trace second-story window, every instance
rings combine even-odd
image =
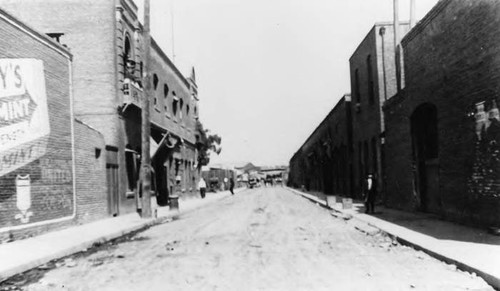
[[[374,93],[374,84],[373,79],[372,64],[371,55],[368,55],[366,61],[367,73],[368,83],[367,81],[368,89],[369,103],[372,104],[374,103],[374,98],[375,100]]]
[[[168,85],[166,84],[164,84],[164,111],[165,113],[169,112],[166,110],[168,109],[167,106],[167,99],[169,91]]]
[[[155,91],[156,91],[158,86],[159,80],[157,75],[155,73],[153,76],[153,87]],[[156,92],[154,94],[153,103],[156,108],[157,105],[157,101]]]
[[[184,103],[182,98],[180,100],[179,113],[181,120],[183,117],[183,107]]]
[[[159,79],[156,73],[155,75],[154,73],[153,78],[153,89],[156,90],[157,90],[158,85],[159,81]]]
[[[361,97],[359,83],[359,71],[357,68],[355,71],[354,82],[356,102],[357,103],[359,104],[361,101]]]
[[[135,63],[133,59],[130,40],[128,35],[126,35],[124,40],[122,57],[124,78],[134,79],[134,73]]]
[[[172,93],[173,96],[172,101],[172,112],[175,117],[177,113],[178,100],[178,96],[177,98],[176,94],[174,90]]]

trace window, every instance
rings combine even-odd
[[[182,97],[180,100],[180,101],[179,113],[181,120],[183,116],[182,112],[183,114],[183,105],[184,103]]]
[[[175,91],[172,92],[173,97],[172,102],[172,112],[174,116],[176,116],[178,103],[178,99],[176,95]]]
[[[354,86],[356,102],[356,111],[359,112],[359,106],[361,102],[361,97],[359,83],[359,71],[357,68],[355,71],[354,82]]]
[[[188,104],[186,107],[186,116],[189,117],[190,107]]]
[[[167,109],[167,99],[169,91],[169,88],[167,84],[164,84],[164,109],[165,113],[168,112]]]
[[[153,77],[153,86],[154,90],[157,90],[158,85],[159,81],[157,74],[154,74]]]
[[[372,104],[374,103],[375,96],[374,95],[374,86],[373,77],[372,66],[371,55],[368,55],[366,61],[367,73],[368,79],[367,86],[368,84],[368,89],[369,103]]]
[[[378,155],[377,146],[377,142],[375,137],[373,137],[371,141],[372,153],[372,173],[377,173],[378,171],[377,163]]]
[[[153,87],[156,92],[158,86],[159,80],[157,75],[155,73],[153,76]],[[155,92],[153,99],[153,104],[155,108],[155,109],[159,110],[155,107],[157,107],[157,102],[158,104],[156,94]]]
[[[134,68],[135,62],[134,62],[132,57],[130,40],[128,35],[126,35],[125,38],[124,42],[122,55],[123,69],[124,78],[133,78],[134,72]]]
[[[364,145],[364,150],[363,148],[364,154],[364,167],[365,175],[367,175],[369,173],[370,169],[370,157],[369,146],[367,141],[365,141],[363,145]]]

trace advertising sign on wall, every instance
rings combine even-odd
[[[35,59],[0,59],[0,231],[14,227],[21,227],[34,223],[40,223],[71,216],[74,210],[71,145],[70,108],[69,97],[64,89],[69,88],[69,84],[61,83],[56,91],[53,85],[51,90],[47,90],[45,82],[55,77],[45,74],[43,61]],[[51,124],[51,120],[61,120],[56,124]]]
[[[42,61],[31,59],[0,59],[0,177],[25,165],[44,155],[50,130],[46,91]]]

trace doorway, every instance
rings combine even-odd
[[[439,149],[437,115],[437,109],[435,105],[429,103],[425,103],[417,107],[411,116],[412,155],[413,159],[414,193],[416,193],[417,203],[420,210],[426,212],[439,213],[441,208],[441,203],[439,193],[439,161],[438,157]]]
[[[118,165],[114,164],[107,164],[106,166],[108,197],[108,213],[113,216],[117,216],[119,213],[119,190],[118,169]]]

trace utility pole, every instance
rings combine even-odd
[[[396,72],[397,92],[399,93],[401,90],[401,71],[400,52],[400,48],[399,27],[399,0],[394,0],[393,4],[394,28],[394,48],[395,58]]]
[[[415,13],[416,13],[415,0],[410,0],[410,29],[412,29],[415,25],[416,20]]]
[[[150,29],[150,0],[145,0],[144,5],[143,49],[144,61],[143,59],[144,69],[143,83],[144,85],[144,95],[142,99],[141,121],[141,137],[142,141],[141,146],[141,170],[140,175],[142,195],[142,207],[141,218],[152,218],[151,201],[151,195],[150,191],[151,187],[151,173],[150,166],[151,162],[150,151],[150,127],[149,100],[152,95],[151,88],[150,57],[151,44]]]

